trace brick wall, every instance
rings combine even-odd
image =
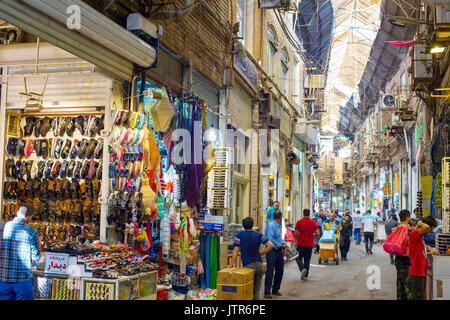
[[[205,0],[209,10],[200,5],[195,7],[190,14],[179,20],[175,19],[171,20],[152,20],[153,23],[162,25],[164,30],[163,35],[160,39],[162,43],[186,62],[190,62],[192,66],[217,85],[222,86],[223,71],[229,56],[227,48],[231,31],[230,30],[232,23],[236,18],[236,1],[232,0]],[[184,0],[175,0],[178,9],[184,5]],[[173,6],[166,6],[165,10],[172,10]]]

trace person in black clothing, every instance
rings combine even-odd
[[[397,300],[408,300],[409,286],[408,288],[409,276],[409,268],[411,264],[410,261],[409,256],[402,256],[396,255],[394,261],[397,273]],[[401,225],[408,225],[409,227],[411,214],[408,210],[405,209],[400,211],[399,216],[401,221]]]
[[[352,225],[349,221],[350,219],[350,215],[346,214],[343,221],[340,224],[340,234],[339,247],[340,245],[341,258],[343,261],[347,261],[347,255],[349,251],[352,238],[353,229]]]
[[[398,223],[397,218],[395,214],[391,214],[390,219],[385,225],[385,230],[388,237],[393,231],[393,229],[397,227],[398,225]],[[394,262],[394,255],[390,254],[391,263],[393,266]]]

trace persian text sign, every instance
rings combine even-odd
[[[251,87],[255,92],[256,92],[258,84],[258,72],[256,68],[248,57],[245,57],[241,58],[238,53],[235,53],[233,59],[233,66],[235,69],[244,79]]]
[[[69,264],[69,254],[65,254],[46,252],[45,255],[45,266],[44,273],[59,274],[68,274]]]

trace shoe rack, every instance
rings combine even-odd
[[[20,114],[20,138],[6,134],[6,180],[4,184],[4,191],[8,180],[15,181],[17,185],[15,207],[16,211],[19,204],[27,204],[33,206],[35,210],[31,224],[39,231],[42,246],[57,241],[70,241],[75,240],[82,235],[87,238],[98,239],[100,235],[101,205],[102,200],[103,166],[105,145],[104,136],[105,114],[101,112],[79,114]],[[13,155],[9,154],[11,150],[10,143],[11,139],[22,141],[20,149]],[[15,176],[11,178],[11,162],[14,161]],[[46,122],[46,130],[40,130]],[[6,218],[11,219],[11,215],[6,214]],[[8,207],[4,205],[3,209],[7,211]]]

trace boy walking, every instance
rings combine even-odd
[[[428,216],[419,221],[415,230],[411,231],[409,235],[409,255],[411,263],[409,270],[409,291],[408,300],[426,300],[426,275],[428,267],[428,261],[425,244],[422,236],[433,232],[433,229],[437,227],[437,223],[434,217]]]

